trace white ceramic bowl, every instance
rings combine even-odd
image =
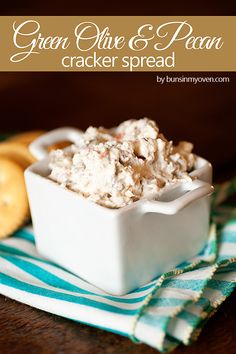
[[[109,293],[120,295],[125,294],[150,281],[158,275],[169,270],[173,267],[197,254],[203,248],[208,236],[210,204],[209,196],[213,189],[211,185],[212,173],[212,167],[205,159],[198,157],[192,176],[198,177],[195,181],[174,186],[162,195],[161,200],[143,199],[120,209],[109,209],[96,204],[80,196],[74,192],[63,188],[56,183],[46,178],[49,173],[46,146],[61,140],[69,140],[74,141],[80,137],[80,132],[71,128],[62,128],[51,132],[37,139],[31,146],[31,150],[34,155],[42,160],[29,167],[25,172],[25,176],[36,240],[36,245],[39,252],[48,259],[52,260],[91,283]]]

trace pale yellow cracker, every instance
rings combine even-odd
[[[24,168],[24,169],[37,160],[31,155],[29,151],[27,146],[23,144],[15,142],[5,141],[7,142],[4,142],[0,143],[0,157],[4,157],[14,161]]]
[[[0,239],[6,237],[10,235],[23,225],[25,221],[29,218],[30,213],[26,189],[24,179],[23,168],[15,162],[5,158],[0,157]]]
[[[8,139],[8,141],[21,143],[28,146],[31,143],[37,138],[43,134],[45,133],[45,131],[39,130],[34,130],[36,131],[31,131],[23,133],[20,133],[13,136]]]

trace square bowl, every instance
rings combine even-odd
[[[200,252],[206,242],[208,236],[210,207],[210,195],[213,189],[211,185],[212,179],[212,168],[209,162],[197,156],[195,167],[192,173],[193,182],[183,182],[173,186],[163,193],[158,201],[151,198],[144,198],[132,204],[119,209],[111,209],[98,205],[63,187],[47,178],[50,172],[48,167],[49,159],[43,156],[41,148],[41,154],[42,160],[30,166],[25,172],[25,177],[37,247],[39,253],[108,293],[116,295],[123,295],[147,283],[160,274],[170,270],[178,264],[189,259]],[[32,150],[36,156],[37,144],[48,143],[50,139],[43,136],[33,143]],[[63,129],[56,130],[56,134],[48,133],[58,141],[59,137],[64,141],[66,136],[64,127],[64,136]],[[70,137],[75,133],[75,129],[65,128],[70,132]]]

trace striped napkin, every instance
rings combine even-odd
[[[236,285],[236,208],[229,205],[218,205],[230,194],[236,191],[236,180],[217,187],[213,201],[212,224],[210,229],[208,242],[202,252],[195,258],[178,266],[173,270],[159,277],[148,284],[124,296],[113,296],[105,293],[62,268],[42,258],[36,251],[32,227],[27,227],[17,232],[11,238],[0,241],[0,293],[18,301],[51,313],[117,333],[128,337],[135,342],[143,342],[163,352],[169,352],[181,343],[187,345],[197,338],[206,320],[215,312],[218,307],[234,289]]]

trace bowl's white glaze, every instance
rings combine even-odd
[[[119,209],[109,209],[89,201],[72,191],[63,188],[46,178],[49,172],[48,167],[48,160],[46,156],[42,161],[35,163],[25,171],[25,176],[38,252],[107,292],[118,295],[127,293],[151,280],[158,275],[169,270],[173,267],[197,254],[203,248],[208,236],[211,186],[212,178],[212,168],[209,162],[199,157],[197,159],[195,168],[191,175],[198,179],[190,183],[182,183],[177,186],[173,186],[163,193],[161,200],[156,201],[152,198],[144,199]],[[65,140],[65,136],[57,133],[61,140]],[[41,147],[41,157],[45,156]]]

